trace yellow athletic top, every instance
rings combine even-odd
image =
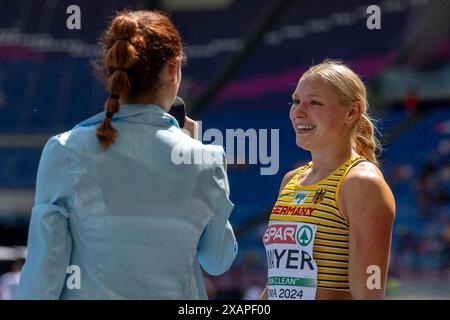
[[[290,181],[286,184],[272,210],[268,228],[264,237],[264,243],[266,247],[269,266],[269,285],[273,285],[271,294],[272,298],[281,299],[304,299],[309,287],[315,289],[310,292],[310,297],[314,298],[316,288],[349,291],[348,272],[349,250],[349,224],[339,211],[338,206],[338,194],[341,184],[351,168],[363,161],[368,161],[364,156],[357,156],[351,158],[326,178],[312,185],[302,186],[298,185],[298,178],[306,170],[312,166],[312,162],[302,166]],[[310,248],[309,252],[313,258],[308,255],[308,243]],[[310,237],[314,240],[312,244]]]

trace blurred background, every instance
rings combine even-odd
[[[446,0],[335,1],[221,0],[99,1],[77,0],[0,0],[0,200],[0,299],[13,299],[25,255],[29,219],[34,200],[35,178],[42,148],[49,137],[72,128],[75,124],[102,110],[107,94],[102,85],[92,74],[90,62],[98,52],[97,40],[115,12],[122,9],[158,9],[168,12],[182,35],[188,60],[184,70],[180,94],[187,102],[188,109],[193,118],[202,121],[203,132],[208,128],[227,129],[279,129],[280,153],[278,174],[261,176],[259,164],[228,164],[232,200],[236,206],[230,218],[241,248],[232,269],[220,277],[206,277],[210,299],[257,299],[266,281],[267,264],[262,239],[282,178],[286,172],[309,161],[309,154],[297,148],[289,117],[291,95],[299,78],[308,67],[327,58],[341,59],[358,73],[367,85],[372,116],[376,118],[384,148],[381,158],[381,168],[396,198],[397,212],[394,228],[387,295],[388,299],[450,299],[450,2]],[[69,5],[78,5],[81,10],[81,29],[69,30],[66,26]],[[368,29],[368,5],[378,5],[381,10],[381,29]]]

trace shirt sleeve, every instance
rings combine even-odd
[[[222,164],[216,166],[214,176],[215,184],[220,189],[218,199],[215,208],[215,213],[207,225],[200,239],[198,251],[198,255],[199,261],[203,269],[208,273],[212,275],[220,275],[227,271],[231,266],[238,252],[238,245],[231,225],[229,221],[229,217],[234,206],[229,197],[230,193],[228,179],[226,171],[226,162],[225,155],[222,148],[223,158]]]
[[[35,203],[32,212],[29,230],[26,262],[22,270],[17,297],[19,299],[59,299],[60,295],[65,284],[66,272],[70,262],[72,243],[68,222],[73,181],[70,164],[70,158],[68,152],[60,143],[57,138],[53,137],[48,142],[44,148],[40,161],[37,176]]]

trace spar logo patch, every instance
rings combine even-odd
[[[264,245],[273,244],[298,244],[301,246],[308,246],[312,240],[314,233],[311,227],[304,225],[299,226],[291,224],[276,224],[268,227],[264,235],[263,239]]]
[[[309,227],[310,226],[304,225],[300,227],[297,233],[297,242],[302,246],[308,246],[313,238],[313,230]]]
[[[273,225],[270,225],[267,229],[264,235],[263,240],[264,244],[268,245],[269,244],[296,244],[296,239],[297,225],[285,224],[277,224]]]

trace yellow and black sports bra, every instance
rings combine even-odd
[[[316,289],[320,288],[336,290],[349,291],[348,273],[349,253],[349,224],[339,211],[338,206],[338,194],[341,184],[351,168],[368,159],[361,156],[351,158],[326,178],[312,185],[301,186],[297,183],[300,175],[312,166],[312,162],[300,168],[291,180],[286,184],[272,210],[270,217],[269,224],[263,239],[265,244],[268,261],[268,278],[269,299],[303,299],[309,297],[314,298]]]

